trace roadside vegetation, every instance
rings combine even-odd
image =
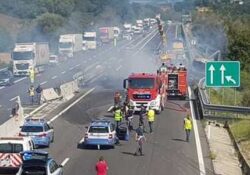
[[[231,125],[231,129],[234,136],[238,144],[239,143],[241,147],[241,149],[242,151],[248,160],[249,164],[250,162],[250,130],[250,120],[242,120],[237,122],[236,122]]]
[[[16,19],[20,21],[17,34],[13,36],[13,31],[8,29],[11,28],[0,21],[0,37],[1,41],[0,46],[0,52],[9,52],[15,42],[30,42],[49,41],[51,49],[56,51],[58,37],[60,34],[69,32],[72,33],[81,33],[87,30],[93,30],[101,26],[112,26],[122,24],[125,22],[134,22],[136,19],[148,17],[154,17],[156,13],[159,13],[159,8],[149,5],[133,4],[129,4],[129,0],[35,0],[9,0],[0,2],[0,13]],[[12,21],[8,23],[12,23]]]

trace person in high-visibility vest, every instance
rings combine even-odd
[[[150,133],[154,132],[153,131],[153,125],[152,127],[154,120],[155,122],[155,112],[150,106],[149,109],[147,113],[147,117],[150,130]]]
[[[188,113],[185,119],[184,117],[184,129],[186,133],[186,141],[189,142],[190,134],[190,133],[192,129],[192,121],[189,114]]]
[[[116,122],[116,127],[117,129],[119,125],[122,120],[123,116],[122,118],[122,112],[120,108],[121,107],[116,106],[118,107],[115,107],[114,114],[114,119]]]
[[[34,102],[35,90],[35,89],[33,85],[32,84],[28,90],[29,95],[32,106]]]
[[[33,67],[30,67],[29,70],[29,76],[31,84],[35,83],[34,82],[35,76],[35,71]]]

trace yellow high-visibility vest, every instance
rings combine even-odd
[[[121,121],[122,119],[121,111],[122,110],[119,109],[115,110],[115,115],[114,113],[115,121]]]
[[[191,119],[189,119],[185,118],[184,121],[184,128],[190,130],[192,129],[192,123]]]
[[[148,115],[148,121],[153,122],[155,119],[155,111],[152,109],[151,108],[148,112],[147,117]]]

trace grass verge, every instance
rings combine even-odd
[[[245,155],[249,163],[250,161],[250,120],[242,120],[237,122],[236,122],[231,125],[231,130],[236,140],[239,144],[244,155]]]

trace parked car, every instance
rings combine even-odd
[[[29,118],[27,119],[26,119],[23,125],[23,126],[20,127],[21,129],[19,136],[31,136],[32,139],[36,147],[41,146],[50,146],[50,143],[54,141],[54,131],[53,127],[51,127],[45,119],[41,119]]]
[[[84,146],[94,145],[99,146],[103,145],[108,146],[112,146],[110,147],[114,148],[116,143],[118,140],[117,135],[116,137],[115,123],[114,125],[111,121],[105,120],[96,120],[92,122],[91,122],[89,126],[87,128],[84,139]]]
[[[0,86],[9,86],[14,84],[14,77],[11,71],[7,70],[4,70],[0,71]]]
[[[59,175],[63,175],[63,166],[58,164],[57,163],[54,159],[51,158],[47,152],[43,151],[33,150],[35,151],[25,151],[21,153],[21,155],[23,163],[16,175]]]
[[[50,55],[49,60],[49,65],[55,66],[56,65],[59,63],[59,60],[57,55]]]

